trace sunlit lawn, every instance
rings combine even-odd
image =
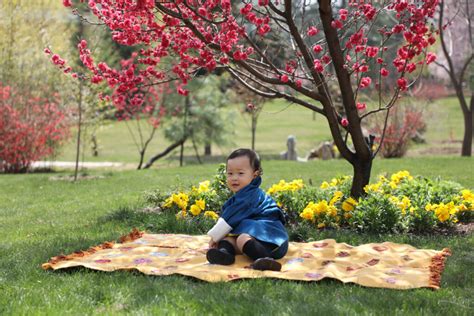
[[[0,222],[2,234],[0,245],[0,315],[134,314],[141,315],[183,314],[190,315],[237,315],[262,314],[290,315],[339,314],[390,315],[394,314],[413,315],[471,315],[474,308],[474,282],[472,275],[474,238],[472,234],[461,236],[422,235],[370,235],[344,231],[311,231],[308,237],[315,239],[331,238],[356,245],[369,242],[392,241],[433,249],[451,248],[454,254],[448,259],[440,290],[419,289],[406,291],[366,288],[333,280],[308,283],[268,279],[244,280],[227,283],[211,284],[180,276],[153,277],[134,272],[119,272],[107,273],[80,269],[53,272],[41,270],[40,265],[52,256],[85,248],[109,240],[114,240],[136,227],[153,232],[187,233],[194,234],[202,233],[202,228],[178,224],[172,216],[155,217],[137,212],[143,205],[143,191],[158,188],[167,191],[177,187],[186,187],[211,177],[217,168],[216,163],[201,166],[195,165],[179,168],[164,168],[142,171],[131,170],[118,172],[93,171],[89,174],[104,177],[75,183],[51,180],[51,176],[62,176],[70,173],[11,175],[0,175]],[[390,160],[376,160],[374,167],[374,177],[380,172],[391,172],[407,168],[411,173],[457,181],[469,188],[474,188],[472,159],[456,157],[433,157]],[[281,179],[303,178],[307,183],[310,179],[316,185],[337,175],[350,174],[350,168],[343,160],[303,163],[276,161],[264,161],[264,188]]]
[[[315,115],[307,109],[281,101],[273,101],[266,104],[260,116],[257,129],[256,148],[261,155],[277,155],[286,150],[286,140],[289,135],[295,135],[297,142],[297,152],[300,157],[306,157],[312,149],[317,147],[320,143],[331,139],[326,120],[320,115]],[[426,144],[416,145],[408,152],[409,156],[418,155],[428,148],[434,148],[441,152],[442,147],[455,147],[454,152],[460,152],[460,143],[463,133],[463,123],[462,114],[456,98],[446,98],[431,102],[420,100],[416,101],[424,111],[424,117],[427,123],[427,130],[425,134]],[[100,128],[98,135],[99,145],[99,157],[92,157],[90,147],[86,145],[82,158],[86,161],[110,161],[137,164],[138,160],[138,151],[133,139],[130,134],[128,126],[132,131],[136,131],[136,122],[110,122]],[[250,122],[248,115],[242,115],[238,110],[239,105],[231,105],[226,110],[230,112],[236,128],[231,131],[230,141],[227,145],[213,148],[213,155],[226,155],[234,148],[251,146]],[[161,129],[150,144],[146,159],[163,150],[171,143],[164,139]],[[74,137],[63,150],[56,160],[75,161],[75,150]],[[180,151],[176,150],[170,156],[175,158],[171,160],[163,159],[155,164],[165,166],[176,165],[176,157]],[[185,146],[185,156],[194,156],[194,150],[191,143]],[[408,99],[402,99],[402,102],[415,102]],[[203,148],[199,148],[200,155],[203,155]]]

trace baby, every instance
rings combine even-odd
[[[211,238],[209,244],[210,248],[207,253],[207,260],[213,264],[229,265],[234,263],[236,254],[244,254],[253,260],[252,268],[258,270],[266,270],[281,271],[281,264],[274,259],[281,259],[288,251],[288,235],[284,226],[285,221],[283,213],[274,200],[260,188],[262,171],[259,157],[255,151],[248,149],[238,149],[231,153],[227,159],[226,171],[227,175],[227,185],[234,194],[224,205],[221,212],[221,216],[208,234]]]

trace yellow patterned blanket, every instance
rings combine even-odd
[[[330,239],[307,243],[290,242],[288,254],[280,260],[283,269],[279,272],[269,271],[257,271],[249,268],[251,261],[246,256],[238,255],[235,264],[228,266],[212,265],[207,262],[205,255],[209,237],[177,234],[149,234],[135,230],[128,235],[121,238],[119,243],[107,242],[87,250],[54,257],[48,262],[42,265],[43,269],[60,269],[79,266],[102,271],[128,270],[135,269],[148,275],[162,275],[179,274],[193,277],[210,282],[230,281],[235,279],[268,277],[292,280],[317,281],[326,278],[335,278],[345,283],[350,282],[364,286],[397,289],[408,289],[424,287],[438,289],[446,257],[450,255],[449,248],[441,251],[421,249],[417,249],[409,245],[386,242],[377,244],[375,243],[353,246]]]

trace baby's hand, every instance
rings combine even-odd
[[[209,248],[217,248],[217,243],[213,241],[215,240],[211,239],[209,242]]]

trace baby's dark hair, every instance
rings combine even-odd
[[[235,150],[228,156],[226,161],[233,159],[238,157],[245,156],[249,158],[250,164],[254,171],[258,171],[259,175],[263,175],[263,169],[262,169],[259,155],[253,150],[244,148],[240,148],[240,149]]]

